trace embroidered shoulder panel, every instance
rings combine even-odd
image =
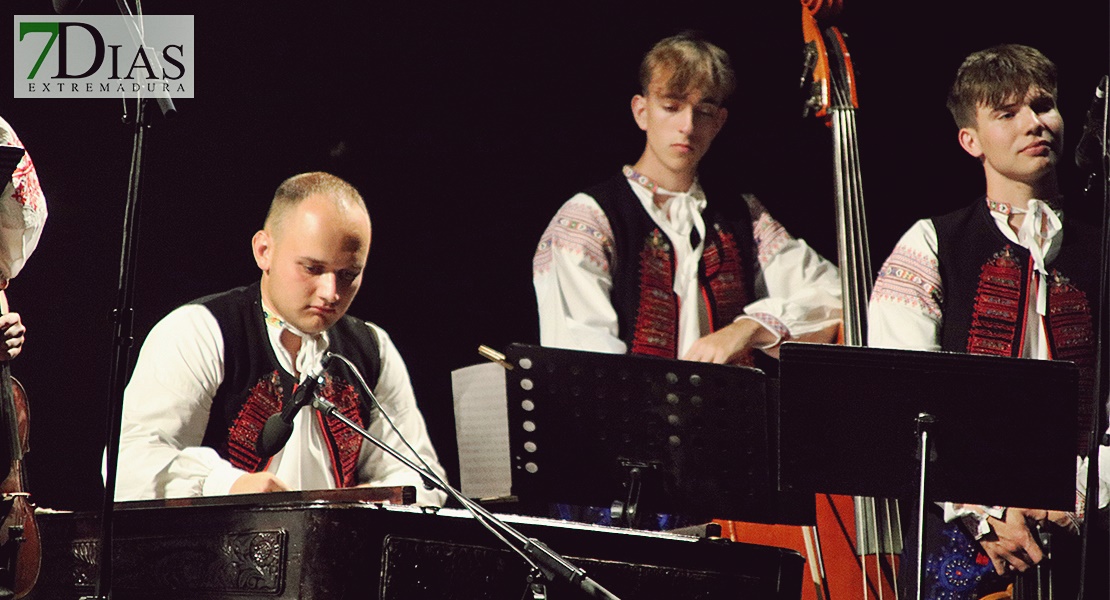
[[[542,236],[533,259],[533,269],[536,274],[550,270],[554,249],[579,254],[605,272],[610,270],[609,257],[613,255],[613,236],[611,226],[605,215],[598,207],[585,205],[575,202],[567,202],[555,216]]]
[[[757,251],[757,258],[761,266],[766,266],[774,256],[778,254],[787,243],[793,239],[786,229],[765,210],[761,210],[753,221],[753,237]]]
[[[38,176],[29,154],[25,154],[22,160],[12,175],[13,189],[12,198],[28,210],[37,211],[43,203],[43,194]]]
[[[874,286],[873,297],[915,308],[928,315],[939,320],[942,315],[940,306],[944,302],[937,259],[932,256],[905,246],[897,245],[880,269]]]

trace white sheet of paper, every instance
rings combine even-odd
[[[509,496],[511,488],[511,471],[505,369],[499,364],[488,362],[458,369],[452,372],[452,382],[460,474],[461,491],[469,498],[496,498]]]

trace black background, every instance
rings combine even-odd
[[[175,1],[143,3],[147,14],[195,14],[196,98],[177,100],[178,118],[155,120],[147,139],[135,304],[137,345],[158,318],[185,301],[258,278],[248,245],[280,180],[298,172],[327,169],[358,186],[370,208],[375,233],[365,283],[350,312],[386,327],[405,357],[435,444],[454,480],[458,478],[449,372],[479,361],[476,346],[539,341],[529,266],[537,240],[556,209],[567,197],[637,159],[644,142],[628,111],[640,57],[656,40],[686,28],[699,29],[731,53],[740,82],[726,125],[703,164],[702,178],[754,191],[785,226],[829,257],[835,257],[830,136],[822,122],[801,119],[799,6],[787,0],[749,2],[431,3],[242,1],[215,3]],[[54,508],[91,509],[99,504],[112,332],[106,316],[115,305],[131,137],[118,100],[12,99],[10,66],[5,65],[0,110],[22,138],[37,165],[51,213],[38,250],[8,293],[29,329],[25,351],[13,366],[33,404],[30,482],[37,504]],[[1071,218],[1094,218],[1101,209],[1079,195],[1081,177],[1070,162],[1095,85],[1108,68],[1110,12],[1106,2],[1070,0],[1038,4],[944,0],[921,6],[887,0],[850,0],[834,22],[847,33],[859,83],[862,168],[875,268],[913,220],[960,207],[983,192],[982,169],[960,149],[943,98],[963,56],[996,43],[1017,42],[1037,46],[1060,66],[1060,107],[1069,126],[1061,172]],[[8,0],[13,15],[51,14],[50,1]],[[116,14],[114,1],[86,0],[77,14]]]

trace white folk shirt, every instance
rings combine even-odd
[[[118,472],[115,499],[128,500],[227,494],[235,480],[246,473],[220,457],[214,449],[201,446],[214,396],[224,377],[223,340],[219,325],[209,310],[201,305],[185,305],[170,313],[153,328],[144,343],[124,396]],[[405,365],[387,333],[372,323],[365,324],[375,332],[380,346],[381,373],[373,393],[404,436],[439,475],[444,476],[416,402]],[[305,406],[295,417],[293,434],[283,449],[274,455],[267,468],[293,490],[331,489],[336,487],[329,452],[312,407]],[[420,476],[370,443],[364,441],[359,458],[359,482],[379,486],[415,485],[419,504],[443,505],[445,494],[424,489]],[[328,346],[328,334],[306,335],[284,326],[302,338],[298,356],[292,357],[279,340],[284,325],[275,319],[267,319],[267,336],[283,370],[305,374],[319,364]],[[394,430],[378,415],[368,429],[373,435],[415,461]]]
[[[13,172],[0,174],[3,178],[0,193],[0,281],[6,282],[17,275],[37,246],[48,215],[47,207],[36,170],[29,154],[25,154]],[[0,117],[0,146],[10,146],[26,149],[7,122]]]
[[[533,263],[533,280],[539,312],[541,345],[609,353],[627,353],[626,344],[618,337],[619,327],[616,311],[610,299],[615,258],[612,227],[594,197],[580,192],[561,207],[542,236]],[[770,348],[785,340],[802,340],[837,325],[843,315],[837,269],[801,240],[792,237],[766,210],[754,196],[746,195],[744,199],[750,211],[759,269],[755,276],[754,289],[757,300],[746,307],[741,318],[753,318],[778,336]],[[664,190],[626,167],[629,185],[648,214],[668,238],[675,253],[676,274],[673,288],[679,299],[678,356],[683,356],[693,343],[710,332],[698,280],[698,267],[704,246],[705,226],[701,213],[705,206],[705,195],[696,181],[687,192],[675,193]],[[690,245],[690,229],[697,229],[701,242],[696,246]]]
[[[943,315],[941,308],[944,292],[939,272],[937,235],[932,219],[923,219],[915,223],[901,238],[880,271],[869,305],[868,326],[870,347],[937,351],[941,349],[939,337]],[[1034,269],[1030,269],[1029,294],[1039,299],[1028,304],[1022,358],[1049,359],[1049,348],[1044,320],[1047,280],[1047,267],[1058,254],[1063,241],[1062,214],[1040,200],[1032,199],[1026,209],[988,200],[996,227],[1012,242],[1029,250],[1034,259]],[[962,516],[977,520],[977,530],[980,535],[989,532],[985,516],[1003,517],[1004,508],[944,503],[946,522]],[[1077,502],[1086,494],[1085,463],[1081,463],[1077,480]],[[1110,499],[1110,477],[1103,475],[1099,503],[1105,507]],[[1016,233],[1007,223],[1012,212],[1026,212],[1022,227]],[[1110,464],[1104,455],[1100,461],[1101,470],[1110,475]]]

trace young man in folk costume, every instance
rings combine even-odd
[[[685,33],[661,40],[645,55],[640,68],[641,93],[631,98],[632,117],[647,137],[641,158],[608,180],[572,197],[560,208],[543,235],[535,253],[533,278],[538,304],[542,345],[611,353],[627,353],[719,363],[747,363],[753,348],[775,355],[783,340],[831,341],[842,316],[837,269],[800,240],[791,237],[753,196],[709,196],[697,180],[698,165],[728,117],[724,104],[737,83],[725,51],[693,34]],[[742,214],[730,218],[729,209]]]
[[[660,40],[644,57],[640,66],[640,92],[631,99],[632,118],[646,136],[641,157],[607,180],[572,197],[558,211],[541,238],[533,262],[542,346],[612,353],[625,353],[726,364],[750,364],[754,349],[776,357],[780,342],[787,340],[832,341],[843,314],[836,268],[777,223],[754,196],[708,194],[698,181],[698,166],[728,118],[725,102],[737,84],[728,56],[722,49],[690,32]],[[559,506],[559,517],[608,524],[608,509],[596,509],[591,513]],[[664,516],[648,528],[668,528],[678,524]]]
[[[6,179],[0,192],[0,314],[0,361],[12,359],[20,353],[24,340],[25,329],[17,312],[9,312],[5,292],[11,279],[17,276],[37,246],[48,215],[47,207],[35,166],[20,140],[8,123],[0,117],[0,145],[24,151],[13,172],[3,174]]]
[[[1063,146],[1063,121],[1056,105],[1056,66],[1036,49],[1018,45],[1001,45],[969,55],[960,67],[948,98],[948,107],[957,124],[959,145],[983,165],[987,193],[965,208],[936,218],[920,220],[903,236],[879,272],[869,309],[869,344],[873,346],[1074,361],[1081,369],[1081,406],[1092,391],[1096,340],[1092,317],[1098,301],[1098,231],[1064,219],[1055,168]],[[923,588],[923,598],[972,599],[1005,588],[1015,571],[1024,571],[1043,559],[1032,525],[1049,522],[1073,534],[1077,532],[1077,513],[945,503],[928,510]],[[1086,485],[1082,475],[1077,483],[1077,507],[1081,507]],[[914,568],[903,568],[908,593],[912,592]],[[1089,431],[1090,415],[1080,415],[1080,432]],[[990,415],[967,415],[990,427]],[[1076,440],[1050,440],[1054,443],[1075,444]]]
[[[353,360],[384,409],[415,450],[438,474],[443,475],[415,400],[405,365],[389,336],[379,326],[345,315],[362,282],[371,238],[370,220],[363,199],[349,183],[327,173],[306,173],[289,178],[278,188],[263,227],[252,239],[254,258],[263,275],[258,283],[197,300],[173,311],[154,326],[144,343],[124,398],[116,499],[123,500],[378,485],[414,485],[420,503],[442,505],[445,495],[423,487],[420,476],[333,419],[326,420],[310,406],[302,407],[293,420],[294,431],[287,444],[268,461],[256,453],[256,443],[266,420],[289,402],[294,386],[319,365],[327,350]],[[416,460],[364,396],[352,372],[335,360],[318,392],[380,439]]]

